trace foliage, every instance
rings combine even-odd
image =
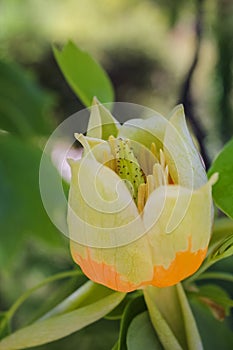
[[[225,213],[233,219],[233,200],[232,202],[233,194],[233,184],[231,176],[232,176],[233,172],[232,153],[233,155],[233,140],[230,140],[225,146],[213,163],[208,173],[210,177],[215,172],[219,173],[219,181],[215,185],[213,189],[213,197],[217,206]]]
[[[1,61],[0,66],[1,83],[0,88],[0,125],[1,129],[8,131],[21,137],[28,138],[34,135],[41,135],[48,134],[52,129],[52,121],[47,117],[51,113],[52,101],[51,97],[41,90],[39,88],[27,74],[19,67],[15,64],[11,64]]]
[[[43,344],[59,339],[81,329],[90,324],[98,320],[104,316],[116,306],[117,306],[124,296],[124,294],[117,293],[109,290],[104,293],[106,294],[103,298],[101,294],[103,287],[98,285],[97,288],[91,284],[89,288],[94,288],[93,294],[95,295],[96,301],[89,301],[89,303],[72,311],[40,321],[21,329],[6,337],[1,342],[0,347],[2,350],[11,348],[18,349],[26,348]],[[86,282],[90,284],[92,282]]]
[[[0,349],[17,349],[37,347],[43,349],[66,347],[61,339],[74,332],[78,333],[66,339],[74,339],[74,348],[81,339],[82,349],[88,349],[93,345],[88,338],[95,342],[103,335],[106,344],[96,344],[96,349],[111,348],[120,350],[129,349],[162,349],[201,348],[202,344],[205,349],[219,348],[229,350],[233,347],[233,339],[228,323],[232,322],[231,309],[233,305],[233,295],[215,282],[224,279],[228,285],[233,281],[233,271],[225,271],[223,266],[223,272],[205,271],[211,266],[223,259],[228,258],[233,254],[232,189],[233,153],[232,140],[223,149],[210,168],[209,175],[219,172],[219,180],[214,187],[213,195],[216,204],[229,218],[222,221],[217,218],[207,258],[199,271],[184,282],[183,287],[180,285],[168,290],[154,290],[146,289],[144,293],[136,292],[126,295],[115,292],[89,281],[79,287],[76,279],[76,288],[61,296],[58,303],[49,305],[40,316],[34,316],[29,324],[14,323],[15,314],[21,306],[35,291],[61,278],[72,279],[76,273],[82,276],[81,272],[76,270],[46,279],[20,297],[8,310],[0,314]],[[64,251],[64,242],[46,215],[41,203],[38,182],[38,172],[44,137],[52,131],[53,121],[45,118],[46,110],[51,112],[51,100],[24,72],[14,65],[1,62],[0,68],[3,78],[0,83],[0,155],[1,184],[0,189],[0,228],[1,232],[0,261],[2,267],[14,262],[19,252],[23,249],[27,240],[39,240],[55,254],[55,249]],[[105,72],[89,55],[84,53],[70,42],[61,53],[54,48],[57,61],[68,82],[79,97],[87,106],[95,95],[103,102],[114,99],[111,84]],[[54,165],[48,157],[48,166],[55,182],[60,177]],[[169,299],[174,301],[175,309],[168,313]],[[104,317],[105,319],[87,328],[83,328]],[[119,328],[119,339],[115,339]],[[91,74],[92,79],[85,74]],[[75,70],[75,79],[72,77]],[[53,343],[43,346],[49,342]]]
[[[70,41],[63,49],[61,52],[54,48],[54,54],[60,68],[63,72],[66,79],[74,91],[80,98],[84,105],[90,106],[94,97],[96,92],[98,91],[98,97],[102,103],[111,102],[113,101],[113,89],[110,81],[107,75],[94,59],[87,53],[83,51],[78,48]],[[92,81],[91,85],[88,83]]]

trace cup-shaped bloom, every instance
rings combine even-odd
[[[147,119],[132,119],[121,125],[112,117],[109,111],[95,102],[90,118],[87,136],[75,134],[85,149],[80,160],[69,160],[72,175],[69,195],[68,222],[72,257],[90,279],[119,291],[128,292],[149,285],[164,287],[173,285],[191,275],[198,269],[205,257],[210,239],[212,222],[212,203],[211,188],[217,176],[208,181],[202,161],[193,143],[187,127],[182,106],[176,107],[169,120],[157,114]]]

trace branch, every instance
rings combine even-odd
[[[193,61],[188,71],[185,79],[182,85],[180,96],[178,102],[183,104],[188,118],[191,124],[199,143],[201,153],[207,168],[209,167],[210,161],[207,153],[205,149],[204,141],[206,134],[203,127],[197,117],[194,106],[195,105],[191,90],[191,86],[193,75],[198,63],[201,43],[202,36],[203,30],[203,6],[204,0],[197,0],[197,8],[195,28],[196,38],[196,46]]]

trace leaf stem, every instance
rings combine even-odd
[[[233,282],[233,275],[229,273],[223,272],[208,272],[201,274],[198,278],[198,280],[211,279],[219,279],[230,282]]]
[[[8,320],[10,320],[21,305],[30,297],[32,293],[44,286],[52,282],[69,277],[80,275],[83,273],[79,270],[74,270],[70,271],[65,271],[49,277],[45,279],[35,286],[28,290],[19,297],[10,308],[7,312],[6,315],[7,313]]]
[[[92,302],[93,297],[94,297],[94,301],[99,292],[102,291],[102,292],[104,296],[109,294],[110,289],[107,288],[103,286],[93,282],[90,279],[65,299],[63,301],[48,312],[39,319],[40,321],[49,318],[60,315],[64,313],[66,313],[76,309],[81,305],[83,306]]]

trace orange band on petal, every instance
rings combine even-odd
[[[175,258],[167,269],[160,265],[154,266],[154,272],[152,280],[148,281],[144,281],[140,284],[136,285],[129,281],[122,279],[126,277],[120,275],[113,266],[108,265],[103,262],[97,262],[91,259],[90,248],[87,248],[87,258],[83,258],[76,252],[72,250],[72,255],[75,262],[78,263],[86,276],[93,281],[104,285],[114,290],[122,292],[130,292],[147,285],[153,285],[157,287],[166,287],[174,285],[196,272],[205,258],[207,252],[207,248],[199,250],[195,252],[191,252],[191,238],[189,241],[189,246],[187,251],[177,252]]]
[[[115,270],[113,266],[108,265],[103,262],[101,263],[95,261],[91,259],[90,255],[89,248],[87,248],[88,254],[88,258],[86,259],[83,258],[75,252],[72,252],[73,259],[81,268],[83,272],[87,277],[93,281],[104,285],[114,290],[122,292],[130,292],[135,290],[139,287],[127,281],[123,281],[121,275]]]
[[[188,240],[188,250],[184,251],[177,252],[175,258],[167,269],[160,265],[154,266],[154,275],[152,280],[149,284],[159,287],[166,287],[174,285],[178,283],[186,278],[196,272],[202,263],[205,258],[207,252],[208,246],[204,249],[200,249],[194,252],[191,251],[192,247],[192,237],[190,236]]]
[[[149,284],[159,287],[166,287],[174,285],[196,272],[198,268],[199,268],[205,257],[207,252],[207,248],[196,252],[191,252],[190,250],[183,252],[178,252],[175,259],[172,262],[168,269],[166,269],[162,266],[154,266],[154,275],[153,279]]]

